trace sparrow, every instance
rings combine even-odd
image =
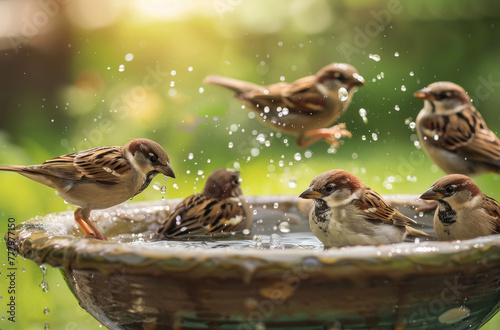
[[[431,236],[409,226],[417,223],[415,221],[405,216],[396,209],[384,201],[381,195],[364,185],[362,181],[351,173],[344,170],[336,169],[317,175],[312,181],[309,188],[298,197],[314,200],[314,205],[310,212],[309,219],[310,227],[313,232],[326,248],[360,245],[377,245],[399,243],[403,241],[407,234],[425,237]]]
[[[92,210],[108,208],[123,202],[142,192],[150,183],[154,176],[160,173],[168,177],[175,178],[168,155],[158,143],[148,139],[142,138],[132,140],[124,146],[113,146],[99,147],[60,156],[46,161],[42,165],[22,166],[0,166],[0,170],[16,172],[35,181],[55,189],[57,194],[65,200],[78,207],[74,213],[75,220],[84,230],[88,234],[84,237],[104,240],[104,237],[89,218]]]
[[[239,171],[224,169],[218,169],[210,174],[201,193],[194,194],[188,197],[178,204],[163,224],[158,229],[153,239],[174,238],[184,238],[195,235],[216,235],[241,231],[250,228],[252,223],[250,209],[242,192],[240,184]]]
[[[236,92],[235,96],[243,105],[256,113],[265,125],[282,133],[298,135],[296,144],[301,147],[305,147],[323,138],[332,145],[338,146],[338,139],[343,136],[351,136],[350,132],[345,129],[345,123],[329,128],[325,128],[335,122],[347,109],[358,86],[365,86],[365,81],[352,65],[341,63],[333,63],[319,70],[316,74],[299,79],[292,83],[281,82],[267,86],[261,86],[248,82],[220,76],[207,76],[203,82],[225,87]]]
[[[435,231],[439,240],[443,241],[454,240],[463,240],[500,233],[500,204],[494,199],[482,193],[478,186],[467,176],[459,174],[451,174],[443,177],[434,182],[430,188],[419,197],[422,199],[436,201],[438,206],[435,213],[433,222]]]
[[[448,174],[463,174],[469,176],[477,175],[487,172],[500,173],[500,140],[487,126],[481,115],[472,104],[470,99],[463,88],[451,82],[436,82],[416,92],[414,96],[424,100],[424,106],[418,115],[416,121],[417,132],[421,145],[432,161]]]

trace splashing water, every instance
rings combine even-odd
[[[44,265],[40,265],[39,267],[42,273],[43,278],[41,284],[40,282],[39,287],[41,287],[43,292],[48,292],[49,290],[49,285],[47,281],[46,282],[47,272],[47,267]]]
[[[270,238],[269,249],[273,250],[276,249],[284,249],[285,247],[283,240],[278,234],[271,234]]]
[[[349,95],[347,89],[343,87],[341,87],[340,89],[339,87],[338,94],[339,99],[341,102],[345,102],[348,99]]]
[[[369,54],[369,58],[377,62],[379,62],[381,59],[380,55],[376,54]]]

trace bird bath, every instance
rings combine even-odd
[[[148,239],[178,200],[144,203],[129,203],[101,211],[94,211],[93,216],[109,241],[84,239],[70,212],[39,217],[20,224],[16,227],[16,248],[19,254],[40,264],[44,263],[60,268],[70,288],[84,309],[109,329],[190,329],[205,328],[236,329],[403,329],[477,329],[493,316],[500,306],[500,240],[493,236],[460,242],[422,241],[375,247],[353,247],[323,251],[322,246],[309,230],[306,218],[297,209],[307,209],[308,204],[291,196],[260,196],[248,198],[255,211],[251,234],[218,241],[171,241],[152,242]],[[387,196],[387,200],[408,216],[415,215],[416,195]],[[425,228],[418,228],[432,233],[432,215],[426,215],[415,220]]]

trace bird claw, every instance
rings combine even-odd
[[[333,149],[340,147],[339,140],[344,137],[352,138],[352,133],[346,129],[346,124],[342,123],[329,128],[324,128],[307,131],[303,136],[312,138],[307,141],[312,143],[320,139],[324,139]]]
[[[84,236],[84,238],[100,240],[106,240],[106,238],[101,234],[97,235],[94,233],[88,233],[88,234]]]

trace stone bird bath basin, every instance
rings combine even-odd
[[[70,212],[35,218],[18,225],[16,229],[16,248],[19,254],[40,264],[44,263],[60,268],[70,288],[83,308],[109,329],[427,329],[476,329],[492,317],[500,306],[500,238],[491,236],[462,242],[411,241],[395,245],[375,247],[353,247],[323,251],[322,246],[310,232],[306,219],[297,209],[307,209],[308,205],[291,196],[261,196],[248,198],[255,211],[252,234],[221,241],[148,242],[151,235],[179,199],[150,203],[129,203],[93,214],[108,240],[104,242],[81,238],[84,234],[76,225]],[[415,215],[416,196],[387,196],[388,200],[409,216]],[[415,219],[432,233],[432,214]],[[278,223],[288,221],[289,233]]]

